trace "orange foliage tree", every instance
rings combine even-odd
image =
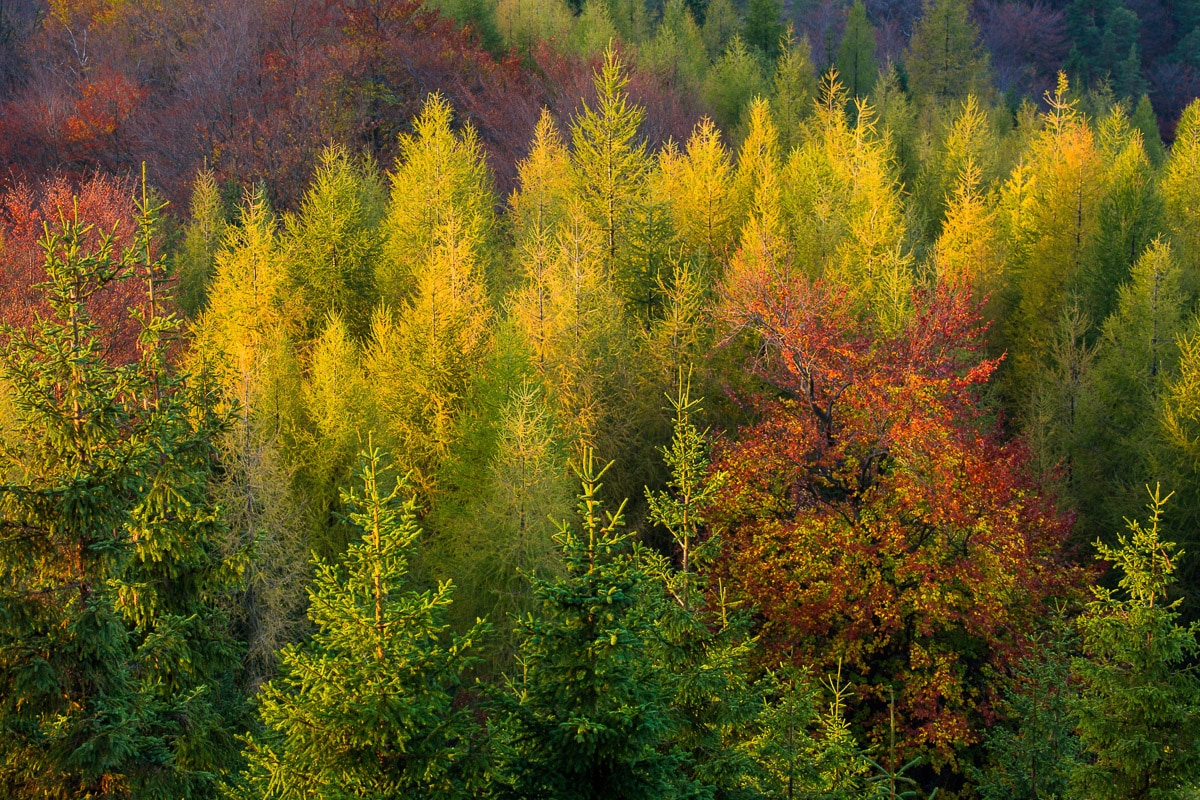
[[[0,192],[0,322],[19,328],[30,325],[37,315],[48,316],[43,293],[34,287],[46,278],[43,269],[44,254],[39,244],[46,224],[53,226],[64,220],[85,220],[92,225],[88,235],[95,243],[104,234],[111,234],[117,251],[132,246],[135,227],[131,213],[134,188],[129,182],[103,176],[96,176],[76,184],[60,177],[36,188],[25,183]],[[138,323],[130,316],[129,308],[144,301],[143,287],[132,281],[119,281],[89,297],[89,315],[105,332],[106,354],[116,363],[129,363],[137,358]]]
[[[742,263],[727,284],[725,314],[736,330],[749,331],[761,345],[753,369],[772,389],[753,400],[759,419],[721,449],[714,467],[729,475],[709,514],[726,541],[723,577],[756,606],[768,647],[823,672],[841,669],[858,694],[857,721],[875,743],[887,742],[894,708],[899,754],[928,753],[936,766],[952,765],[957,749],[975,741],[990,716],[999,678],[1023,650],[1024,637],[1052,597],[1071,592],[1079,574],[1059,557],[1070,523],[1026,474],[1027,453],[1019,443],[1002,443],[978,405],[978,390],[997,365],[976,355],[983,330],[969,293],[945,288],[914,291],[908,322],[888,333],[856,312],[846,291],[802,276],[780,276],[773,267],[751,268]]]

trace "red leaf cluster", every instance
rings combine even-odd
[[[115,249],[131,246],[135,226],[132,216],[132,186],[126,182],[103,176],[97,176],[78,184],[59,177],[38,188],[23,183],[0,193],[0,323],[20,327],[29,326],[38,315],[46,315],[49,310],[36,286],[45,280],[43,250],[40,244],[47,225],[52,229],[66,219],[78,218],[92,224],[91,238],[97,242],[102,234],[113,234]],[[89,312],[104,332],[109,357],[122,364],[138,358],[137,342],[140,326],[130,317],[129,308],[142,300],[142,287],[137,281],[118,281],[89,299]]]
[[[716,466],[730,477],[711,512],[727,541],[723,575],[756,605],[769,647],[825,672],[842,662],[860,696],[858,720],[876,741],[885,741],[892,693],[906,751],[934,752],[940,759],[952,759],[956,748],[975,742],[998,688],[992,683],[1019,657],[1025,635],[1050,598],[1071,591],[1079,575],[1059,557],[1070,524],[1028,475],[1024,447],[1002,443],[978,405],[978,390],[997,365],[976,355],[984,332],[970,295],[943,287],[913,294],[910,320],[898,331],[885,331],[855,311],[845,291],[802,276],[784,278],[753,269],[736,272],[727,288],[726,317],[738,329],[751,331],[763,344],[753,368],[773,388],[756,399],[759,420],[719,450]]]

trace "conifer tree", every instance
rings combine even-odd
[[[414,268],[412,298],[397,310],[382,306],[375,313],[364,361],[367,378],[374,389],[372,401],[379,431],[393,449],[397,463],[412,474],[413,485],[426,499],[435,490],[437,470],[452,446],[468,380],[479,367],[490,342],[491,305],[485,290],[472,229],[451,211],[433,235],[437,243],[426,261]]]
[[[677,744],[692,756],[691,776],[703,785],[711,786],[719,797],[738,797],[756,767],[743,743],[746,728],[755,721],[761,710],[761,695],[756,696],[749,661],[754,652],[747,616],[730,607],[724,595],[710,603],[708,570],[720,551],[720,538],[708,530],[705,510],[726,478],[722,472],[710,472],[705,437],[692,420],[701,402],[691,397],[690,377],[681,370],[671,402],[675,415],[671,444],[659,449],[670,471],[667,491],[647,491],[650,520],[670,533],[672,547],[671,558],[657,563],[665,593],[658,623],[662,638],[662,665],[669,675],[678,722]]]
[[[446,620],[453,590],[449,582],[419,593],[408,585],[409,562],[418,535],[414,500],[399,500],[405,484],[400,480],[387,495],[381,485],[387,480],[381,453],[376,448],[363,453],[358,477],[363,486],[343,496],[350,520],[362,538],[350,545],[339,566],[317,561],[308,617],[316,629],[309,641],[286,647],[281,654],[281,674],[261,689],[259,704],[264,730],[248,739],[248,769],[241,792],[243,797],[286,798],[337,796],[351,798],[433,797],[472,797],[480,787],[477,737],[469,709],[455,705],[464,671],[472,665],[471,650],[487,628],[479,621],[463,635],[450,634]]]
[[[188,222],[184,230],[183,244],[175,258],[174,272],[178,279],[178,305],[187,316],[196,317],[203,309],[207,300],[207,289],[214,273],[214,258],[221,244],[227,225],[225,210],[213,172],[206,169],[198,172],[194,181]]]
[[[618,36],[618,32],[611,19],[607,0],[586,0],[580,14],[577,18],[571,36],[571,43],[576,53],[588,60],[605,51]]]
[[[460,231],[464,242],[469,242],[471,260],[482,265],[489,264],[494,254],[495,202],[491,179],[476,132],[468,123],[456,134],[452,129],[452,110],[446,98],[434,93],[427,100],[421,114],[414,122],[414,134],[402,138],[396,168],[391,177],[391,199],[383,224],[384,238],[382,258],[377,262],[375,280],[379,298],[395,308],[415,291],[419,272],[438,248],[447,244],[441,235],[452,229]]]
[[[747,47],[741,36],[737,34],[732,37],[723,53],[713,66],[706,81],[704,95],[707,101],[712,108],[717,121],[732,130],[738,129],[743,121],[745,110],[754,98],[765,93],[766,83],[760,61]]]
[[[230,703],[221,699],[237,657],[213,598],[228,585],[218,551],[219,522],[207,492],[213,445],[222,425],[197,376],[174,370],[164,354],[180,323],[164,313],[165,264],[152,253],[158,209],[142,195],[137,237],[118,252],[113,238],[74,216],[48,227],[42,240],[48,313],[27,330],[5,329],[0,376],[13,413],[0,439],[0,516],[0,793],[13,798],[163,798],[212,796],[216,775],[231,766]],[[106,333],[87,310],[93,297],[133,278],[146,284],[145,303],[133,313],[139,323],[139,360],[118,366],[108,361]]]
[[[697,125],[687,143],[684,154],[673,148],[666,148],[660,153],[658,168],[653,175],[654,195],[665,202],[684,256],[698,258],[707,268],[716,272],[728,261],[739,225],[736,198],[731,190],[732,160],[717,128],[709,118],[703,118]]]
[[[740,22],[735,8],[731,0],[709,0],[705,11],[702,35],[706,46],[709,59],[715,61],[725,52],[731,40],[740,30]]]
[[[286,230],[282,244],[291,281],[297,288],[305,315],[304,333],[315,338],[329,314],[341,316],[357,339],[365,336],[367,316],[363,311],[373,306],[375,299],[373,271],[381,250],[380,222],[382,217],[385,192],[371,164],[355,164],[344,149],[330,146],[321,154],[312,185],[306,193],[297,215],[286,218]]]
[[[980,41],[979,29],[969,15],[969,4],[964,0],[925,0],[921,18],[917,22],[904,60],[914,94],[941,103],[953,99],[963,99],[968,93],[986,97],[989,91],[989,58]]]
[[[314,343],[310,354],[309,367],[302,386],[303,411],[307,424],[300,434],[299,468],[295,478],[298,488],[307,501],[305,510],[309,523],[312,550],[326,557],[342,551],[349,534],[338,517],[339,497],[353,473],[363,434],[375,428],[375,420],[369,416],[369,395],[362,366],[362,352],[341,316],[330,315],[321,334]]]
[[[653,40],[641,48],[641,63],[651,70],[667,77],[673,85],[684,91],[698,91],[708,70],[709,60],[701,29],[696,23],[685,0],[667,0]]]
[[[780,45],[782,53],[775,66],[770,102],[774,123],[780,137],[780,146],[782,154],[788,154],[801,140],[801,125],[812,113],[818,90],[811,54],[811,49],[807,37],[796,38],[793,29],[790,25]]]
[[[508,391],[507,401],[499,411],[492,451],[475,485],[465,484],[470,493],[443,502],[429,520],[448,541],[443,545],[464,576],[464,593],[455,606],[463,606],[452,615],[465,623],[482,616],[492,621],[498,635],[491,638],[501,666],[509,666],[515,649],[514,632],[515,619],[533,609],[528,575],[550,578],[561,573],[561,555],[553,539],[555,522],[571,509],[571,485],[554,415],[540,387],[527,379]]]
[[[1026,656],[1018,663],[998,705],[1002,718],[985,734],[984,743],[990,761],[984,771],[970,766],[967,771],[976,783],[983,800],[1031,800],[1068,797],[1070,774],[1078,762],[1080,747],[1076,731],[1076,691],[1071,682],[1071,658],[1078,650],[1078,638],[1070,622],[1060,610],[1048,622],[1047,627],[1031,638]]]
[[[229,602],[240,637],[248,646],[247,678],[252,686],[271,668],[275,651],[294,635],[303,597],[303,576],[308,544],[302,511],[304,502],[295,492],[294,435],[302,415],[300,371],[294,352],[292,325],[300,316],[288,310],[293,299],[280,250],[277,223],[261,187],[246,196],[239,224],[231,229],[216,259],[216,271],[209,292],[209,305],[194,327],[194,346],[189,355],[193,368],[212,381],[219,408],[235,410],[233,425],[219,439],[221,470],[215,491],[226,516],[229,536],[224,548],[231,557],[251,547],[256,556],[246,567],[243,591]]]
[[[1169,496],[1157,489],[1150,493],[1149,524],[1129,520],[1128,534],[1119,536],[1116,548],[1097,541],[1098,557],[1112,564],[1120,573],[1117,590],[1094,588],[1094,598],[1078,622],[1084,656],[1074,662],[1079,678],[1079,734],[1085,756],[1071,776],[1077,792],[1101,800],[1124,798],[1185,798],[1191,793],[1200,777],[1200,682],[1189,664],[1199,650],[1196,625],[1185,627],[1180,624],[1179,600],[1169,599],[1179,553],[1174,543],[1161,540],[1158,529]]]
[[[780,0],[748,0],[743,28],[743,37],[747,46],[759,52],[769,61],[773,61],[779,54],[781,38],[785,35],[785,29],[781,21],[782,7]]]
[[[639,130],[644,114],[642,109],[630,103],[625,87],[628,81],[616,52],[610,47],[605,53],[602,68],[594,75],[597,97],[595,109],[585,102],[581,112],[571,125],[572,156],[579,182],[578,195],[584,211],[601,233],[602,255],[606,269],[622,286],[631,287],[635,277],[626,273],[632,228],[641,206],[650,162],[645,150],[645,142],[639,139]]]
[[[1161,203],[1157,190],[1154,172],[1146,153],[1140,132],[1132,126],[1123,104],[1117,104],[1098,125],[1097,141],[1105,167],[1102,194],[1098,210],[1099,226],[1093,254],[1089,259],[1081,291],[1095,319],[1103,319],[1112,311],[1118,286],[1127,279],[1136,260],[1161,230]]]
[[[1000,343],[1011,353],[1006,365],[1006,392],[1010,402],[1029,396],[1033,381],[1046,362],[1069,297],[1080,295],[1091,250],[1098,232],[1104,166],[1094,133],[1070,96],[1065,77],[1060,76],[1059,85],[1021,168],[1014,170],[1001,192],[1000,209],[1008,256],[1009,289]],[[1084,300],[1083,313],[1094,325],[1095,318]],[[1082,333],[1090,339],[1090,327]]]
[[[1176,129],[1176,133],[1162,179],[1162,194],[1164,199],[1167,227],[1185,274],[1185,290],[1192,301],[1200,294],[1200,100],[1195,100],[1185,109]]]
[[[1136,263],[1130,280],[1120,288],[1116,308],[1102,328],[1088,390],[1080,401],[1086,446],[1080,447],[1075,460],[1080,474],[1077,482],[1082,514],[1093,526],[1102,530],[1134,516],[1143,487],[1150,480],[1160,478],[1157,412],[1168,382],[1177,373],[1180,337],[1185,331],[1185,309],[1180,270],[1168,244],[1157,239]]]
[[[1143,144],[1148,158],[1153,166],[1157,168],[1161,167],[1166,157],[1166,151],[1164,147],[1156,115],[1148,95],[1142,94],[1135,107],[1130,119],[1130,124],[1142,134]]]
[[[501,796],[554,798],[569,800],[620,796],[629,800],[689,796],[693,787],[681,770],[687,759],[671,745],[670,691],[654,660],[655,631],[652,580],[646,573],[643,554],[629,547],[633,534],[623,529],[622,507],[601,517],[600,480],[608,468],[596,471],[591,451],[585,450],[578,472],[583,487],[579,499],[580,529],[564,521],[555,537],[563,553],[564,573],[557,578],[532,578],[536,610],[518,621],[523,637],[518,660],[520,671],[499,699],[495,719]]]
[[[838,76],[845,87],[851,101],[860,98],[864,98],[872,91],[878,72],[878,67],[875,55],[876,47],[875,30],[868,18],[865,6],[862,0],[856,0],[850,9],[836,61]]]

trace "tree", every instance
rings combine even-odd
[[[739,224],[735,197],[730,187],[733,170],[730,155],[722,140],[720,132],[710,119],[703,118],[697,125],[687,143],[684,154],[673,148],[666,148],[660,153],[658,169],[653,176],[657,185],[653,192],[666,203],[676,235],[686,256],[697,257],[713,274],[718,274],[731,255]]]
[[[865,6],[861,0],[856,0],[850,10],[837,56],[836,63],[838,75],[843,82],[851,100],[865,97],[871,92],[878,74],[878,68],[875,56],[876,47],[875,30],[868,19]]]
[[[969,15],[969,4],[963,0],[926,0],[921,16],[914,29],[904,61],[909,74],[914,95],[932,99],[940,104],[952,99],[964,99],[967,95],[986,96],[989,92],[989,59],[979,40],[979,29]]]
[[[1196,277],[1200,268],[1200,197],[1200,146],[1200,99],[1188,105],[1177,126],[1175,139],[1165,166],[1161,189],[1164,200],[1167,227],[1186,276],[1184,288],[1189,298],[1194,300],[1200,293],[1200,278]]]
[[[1182,274],[1169,244],[1158,238],[1139,258],[1127,283],[1120,287],[1116,308],[1103,325],[1080,405],[1081,444],[1072,455],[1072,467],[1079,472],[1075,482],[1082,515],[1096,529],[1105,530],[1133,516],[1145,482],[1166,477],[1162,474],[1159,411],[1169,383],[1178,374],[1179,342],[1185,332],[1186,304],[1181,290]]]
[[[611,47],[605,51],[603,66],[594,76],[597,97],[595,109],[585,102],[582,111],[573,121],[571,127],[572,157],[579,183],[577,193],[582,208],[601,233],[603,262],[608,272],[624,289],[631,290],[636,282],[634,276],[626,273],[633,226],[642,204],[646,177],[650,164],[643,141],[638,138],[644,110],[630,103],[626,90],[628,81],[616,52]],[[626,291],[627,296],[633,299],[632,291]]]
[[[393,308],[414,293],[419,271],[438,248],[449,244],[441,237],[450,229],[458,230],[471,249],[470,258],[475,263],[488,264],[493,254],[492,236],[495,225],[495,202],[491,176],[486,166],[478,137],[473,127],[467,125],[456,135],[452,128],[452,112],[449,102],[439,94],[431,94],[413,125],[415,133],[402,139],[395,172],[391,176],[391,200],[383,223],[384,239],[382,258],[376,262],[375,284],[380,298]]]
[[[740,27],[738,16],[731,0],[710,0],[706,8],[702,30],[702,35],[706,46],[709,59],[715,61],[725,52],[729,43],[733,37],[739,33]]]
[[[810,47],[807,37],[797,39],[791,26],[781,41],[782,54],[775,65],[770,104],[775,126],[780,134],[780,146],[783,153],[788,153],[800,142],[802,122],[811,116],[818,91]]]
[[[380,223],[383,215],[385,191],[371,163],[355,163],[344,149],[332,147],[322,152],[312,184],[305,194],[298,215],[286,217],[283,246],[290,280],[298,292],[306,338],[314,338],[330,314],[340,316],[357,339],[365,336],[368,316],[361,311],[373,307],[376,298],[374,268],[381,251]]]
[[[399,501],[403,480],[386,495],[380,484],[389,481],[378,449],[363,452],[358,475],[363,487],[343,495],[350,521],[361,533],[361,539],[351,544],[339,566],[317,561],[308,617],[316,630],[306,643],[286,646],[280,655],[281,674],[262,688],[259,701],[263,731],[248,738],[248,768],[242,793],[249,797],[289,798],[330,795],[361,798],[474,796],[480,785],[477,735],[469,708],[456,704],[464,673],[472,664],[471,650],[488,628],[479,621],[463,635],[449,634],[446,619],[453,589],[448,582],[421,593],[407,586],[409,558],[418,535],[414,500]]]
[[[219,555],[220,523],[208,492],[215,442],[226,420],[215,413],[200,376],[174,370],[166,355],[181,323],[164,311],[165,264],[154,253],[158,208],[143,193],[133,245],[116,251],[113,237],[73,216],[47,228],[41,243],[46,280],[41,284],[51,312],[29,329],[6,328],[0,371],[10,412],[0,439],[0,600],[0,791],[12,798],[120,797],[163,798],[212,796],[216,775],[232,765],[236,702],[225,696],[237,659],[225,622],[213,601],[231,578]],[[89,314],[89,299],[126,281],[142,283],[146,294],[131,313],[140,328],[137,360],[113,365],[107,351],[111,336]]]
[[[1076,789],[1094,798],[1183,798],[1190,795],[1200,774],[1200,681],[1188,665],[1200,649],[1196,637],[1200,627],[1179,625],[1179,600],[1169,601],[1175,564],[1180,555],[1174,543],[1160,540],[1159,527],[1164,507],[1170,496],[1157,489],[1150,493],[1149,526],[1129,520],[1127,535],[1119,535],[1116,548],[1097,541],[1097,556],[1121,570],[1117,589],[1093,588],[1093,599],[1078,622],[1084,655],[1073,663],[1079,677],[1079,735],[1085,756],[1071,777]]]
[[[227,226],[226,213],[212,170],[205,170],[198,173],[194,183],[188,224],[185,229],[183,244],[176,258],[175,273],[179,282],[179,303],[182,310],[190,316],[198,316],[206,304],[208,285],[212,278],[214,270],[214,258],[221,244]]]
[[[656,638],[652,598],[655,587],[646,572],[642,553],[629,547],[632,534],[622,529],[622,507],[601,517],[598,490],[607,467],[597,472],[590,449],[585,451],[578,472],[583,487],[579,499],[580,530],[563,521],[555,538],[563,553],[564,574],[553,578],[531,577],[536,610],[517,621],[523,634],[518,660],[521,670],[497,700],[495,723],[501,796],[560,798],[564,800],[618,796],[628,798],[668,798],[691,795],[692,787],[681,771],[687,759],[671,745],[670,693],[653,655]]]
[[[436,491],[438,467],[449,453],[458,430],[457,422],[468,383],[490,346],[492,308],[485,289],[482,265],[477,259],[478,241],[472,235],[477,231],[452,211],[433,233],[436,244],[425,261],[417,264],[411,276],[413,286],[409,300],[396,310],[384,306],[377,309],[372,319],[370,338],[363,361],[368,380],[373,387],[372,404],[379,435],[393,448],[398,465],[410,472],[415,487],[426,500]]]
[[[1078,721],[1075,710],[1078,695],[1071,683],[1071,658],[1078,650],[1078,637],[1062,609],[1057,609],[1047,625],[1029,640],[1026,655],[1022,657],[1004,689],[999,709],[1003,717],[986,734],[984,742],[988,755],[988,764],[984,770],[969,768],[984,800],[1032,800],[1068,797],[1070,773],[1078,763],[1080,747],[1075,728]]]
[[[743,27],[743,37],[747,46],[758,51],[769,61],[774,61],[779,54],[781,40],[786,30],[781,22],[782,6],[780,0],[749,0]]]
[[[998,687],[971,663],[977,658],[1001,669],[1013,662],[1021,635],[1048,599],[1078,577],[1069,569],[1061,573],[1059,549],[1069,526],[1038,493],[1024,471],[1028,456],[1019,445],[1002,445],[975,410],[975,393],[996,365],[970,356],[979,345],[979,321],[968,298],[944,287],[912,297],[913,315],[897,329],[858,315],[847,287],[746,262],[734,271],[726,288],[726,320],[749,334],[767,356],[757,361],[756,374],[772,388],[755,402],[757,418],[715,461],[730,478],[709,513],[731,542],[722,570],[728,584],[756,604],[764,621],[764,641],[771,650],[830,672],[840,658],[849,671],[860,709],[856,718],[874,742],[886,740],[892,691],[900,753],[925,752],[944,765],[956,748],[975,740],[981,713]]]
[[[755,98],[764,92],[766,85],[760,61],[749,50],[740,35],[734,35],[708,75],[704,90],[704,97],[712,108],[717,121],[730,129],[738,129],[743,121],[744,110]]]

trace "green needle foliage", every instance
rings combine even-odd
[[[1115,565],[1121,572],[1117,590],[1093,588],[1095,598],[1079,621],[1084,657],[1074,665],[1080,678],[1079,733],[1084,750],[1083,762],[1072,775],[1080,796],[1102,800],[1163,800],[1192,797],[1200,769],[1200,683],[1191,665],[1200,649],[1196,638],[1200,625],[1179,625],[1179,601],[1168,601],[1178,554],[1174,543],[1159,540],[1159,525],[1167,500],[1157,487],[1151,494],[1149,527],[1129,520],[1127,536],[1120,536],[1116,548],[1097,541],[1098,557]]]
[[[164,263],[152,255],[158,210],[143,196],[133,245],[118,250],[114,238],[73,216],[47,229],[41,242],[46,278],[40,286],[50,310],[27,330],[4,329],[0,376],[12,413],[0,438],[0,796],[8,798],[183,798],[212,796],[218,775],[234,759],[233,720],[224,715],[237,704],[225,699],[236,655],[213,601],[229,577],[215,553],[220,524],[206,494],[215,437],[222,426],[194,376],[175,372],[165,357],[179,320],[161,312]],[[140,308],[132,312],[140,324],[137,360],[119,365],[109,361],[107,337],[88,309],[100,294],[129,279],[141,279],[147,288]]]
[[[475,661],[468,653],[488,627],[479,621],[463,636],[448,634],[449,582],[419,593],[407,586],[408,561],[419,533],[413,500],[398,501],[406,483],[401,480],[387,496],[380,493],[385,477],[380,451],[372,449],[362,454],[359,475],[363,489],[342,494],[352,524],[362,530],[362,539],[350,546],[339,566],[317,561],[308,617],[317,631],[307,643],[287,646],[281,653],[282,674],[264,687],[259,700],[264,732],[249,739],[250,769],[236,796],[276,798],[449,798],[474,796],[480,781],[477,741],[469,708],[455,702],[462,690],[461,675]]]
[[[501,783],[496,792],[501,797],[583,800],[603,798],[654,799],[690,796],[690,782],[681,771],[687,760],[670,745],[672,734],[668,687],[653,658],[656,640],[652,583],[639,550],[630,548],[631,533],[623,529],[622,507],[601,519],[598,494],[605,469],[596,472],[591,451],[586,449],[578,473],[583,486],[579,501],[580,531],[563,522],[555,539],[563,550],[564,572],[559,578],[530,577],[539,609],[517,621],[524,634],[518,659],[519,673],[498,700],[495,736],[499,755]]]

